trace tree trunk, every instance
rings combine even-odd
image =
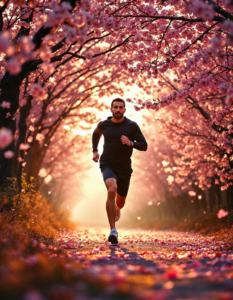
[[[0,150],[0,188],[3,186],[7,179],[8,178],[12,178],[13,176],[13,158],[9,159],[5,159],[4,154],[5,151],[10,150],[14,152],[14,143],[13,143],[5,149],[4,150]]]
[[[222,199],[220,187],[219,185],[215,185],[215,190],[217,202],[217,205],[218,209],[221,207],[222,203]]]
[[[206,213],[207,209],[207,203],[206,196],[206,192],[202,190],[201,193],[202,197],[203,198],[199,200],[201,203],[201,211],[204,212],[205,211]]]
[[[233,185],[230,185],[227,190],[226,192],[227,202],[227,209],[229,213],[233,211]]]
[[[10,150],[14,152],[15,147],[13,141],[8,147],[3,150],[0,150],[0,186],[1,188],[6,181],[8,177],[9,178],[13,177],[13,168],[14,162],[13,158],[9,159],[6,159],[4,156],[4,152]],[[15,120],[13,120],[9,127],[4,127],[11,129],[14,135],[16,128]]]
[[[33,180],[35,184],[37,191],[39,188],[40,179],[38,176],[39,170],[40,170],[43,159],[42,153],[43,147],[42,148],[37,140],[34,140],[34,141],[31,146],[31,147],[28,151],[26,156],[25,157],[26,164],[25,169],[26,177],[26,181],[30,182],[32,181],[31,179],[33,176]]]
[[[20,74],[18,75],[10,75],[7,71],[1,81],[0,87],[1,91],[0,100],[0,105],[4,100],[11,103],[10,109],[5,109],[0,106],[0,128],[4,127],[10,129],[13,135],[15,134],[16,128],[15,114],[19,106],[19,99],[20,87],[25,75],[30,68],[31,62],[27,62],[29,63],[25,63]],[[13,177],[13,159],[6,160],[3,155],[4,151],[0,151],[0,186],[2,186],[5,181],[7,177]],[[15,147],[13,142],[8,148],[3,150],[10,150],[14,151]],[[6,118],[6,113],[10,113],[10,117]]]
[[[20,73],[16,75],[11,75],[7,70],[0,83],[0,91],[1,89],[0,98],[0,105],[4,101],[10,102],[11,104],[10,108],[8,109],[0,107],[0,128],[5,127],[11,130],[14,136],[16,130],[16,126],[15,115],[19,107],[19,101],[20,87],[24,79],[31,71],[32,73],[31,67],[33,62],[32,60],[23,64],[22,68]],[[5,159],[4,155],[4,151],[0,151],[0,187],[2,186],[8,177],[12,177],[14,172],[14,159]],[[52,28],[50,27],[45,28],[42,26],[35,35],[32,42],[36,45],[34,50],[39,48],[42,42],[43,37],[50,33]],[[18,38],[23,35],[28,35],[30,31],[30,26],[28,30],[21,26],[21,29],[17,35],[17,39]],[[31,13],[28,18],[23,20],[30,23],[33,17],[33,13]],[[3,150],[10,150],[15,151],[14,142],[8,148]],[[69,0],[70,4],[74,7],[74,0]],[[10,113],[10,117],[6,118],[6,113]],[[62,2],[66,0],[61,0]]]
[[[21,143],[26,143],[27,126],[26,121],[30,111],[31,106],[31,102],[33,98],[32,96],[29,96],[27,100],[27,104],[20,109],[20,117],[18,127],[19,135],[16,146],[15,150],[14,169],[14,174],[17,178],[17,181],[18,189],[21,190],[21,186],[22,182],[21,183],[22,169],[23,169],[22,164],[24,162],[18,162],[18,157],[24,158],[25,150],[19,150],[19,147]]]
[[[10,102],[11,104],[9,109],[3,108],[0,106],[0,128],[4,127],[10,129],[13,135],[15,134],[16,128],[15,114],[19,106],[19,101],[20,87],[24,78],[29,71],[31,66],[31,61],[30,61],[23,64],[22,69],[20,73],[16,75],[11,75],[7,70],[0,83],[0,104],[4,101]],[[14,173],[14,159],[5,159],[4,155],[4,151],[1,151],[0,152],[0,187],[2,186],[8,177],[13,177]],[[23,36],[28,36],[30,32],[30,25],[28,29],[22,26],[14,39],[18,39]],[[33,15],[33,11],[28,17],[22,20],[28,24],[32,21]],[[8,150],[15,151],[14,141],[8,148],[3,150]],[[6,118],[7,113],[11,116]]]
[[[206,188],[205,192],[206,194],[206,198],[205,196],[206,200],[207,208],[209,213],[211,213],[213,211],[212,202],[210,200],[210,189],[208,188]]]
[[[212,176],[211,183],[211,187],[209,189],[209,199],[211,207],[211,211],[212,213],[214,209],[215,209],[217,205],[217,201],[216,197],[217,199],[215,184],[214,179]]]

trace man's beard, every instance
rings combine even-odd
[[[113,116],[117,119],[121,119],[123,115],[123,114],[120,113],[118,114],[113,113]]]

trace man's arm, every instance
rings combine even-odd
[[[139,127],[137,124],[137,123],[134,124],[135,128],[133,134],[134,141],[135,139],[136,141],[137,142],[133,141],[133,148],[134,148],[141,151],[146,151],[147,149],[147,145],[148,147],[146,140]]]
[[[100,127],[100,122],[97,126],[97,127],[94,131],[92,135],[92,143],[93,153],[96,152],[98,152],[98,144],[102,134]]]

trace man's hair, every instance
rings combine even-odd
[[[124,108],[125,106],[125,101],[123,99],[119,98],[116,98],[112,100],[111,107],[113,107],[113,103],[116,102],[120,102],[124,103]]]

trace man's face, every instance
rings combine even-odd
[[[116,101],[115,101],[112,106],[111,110],[113,115],[116,119],[121,119],[123,117],[124,113],[126,110],[124,106],[124,103],[119,101],[120,102]]]

